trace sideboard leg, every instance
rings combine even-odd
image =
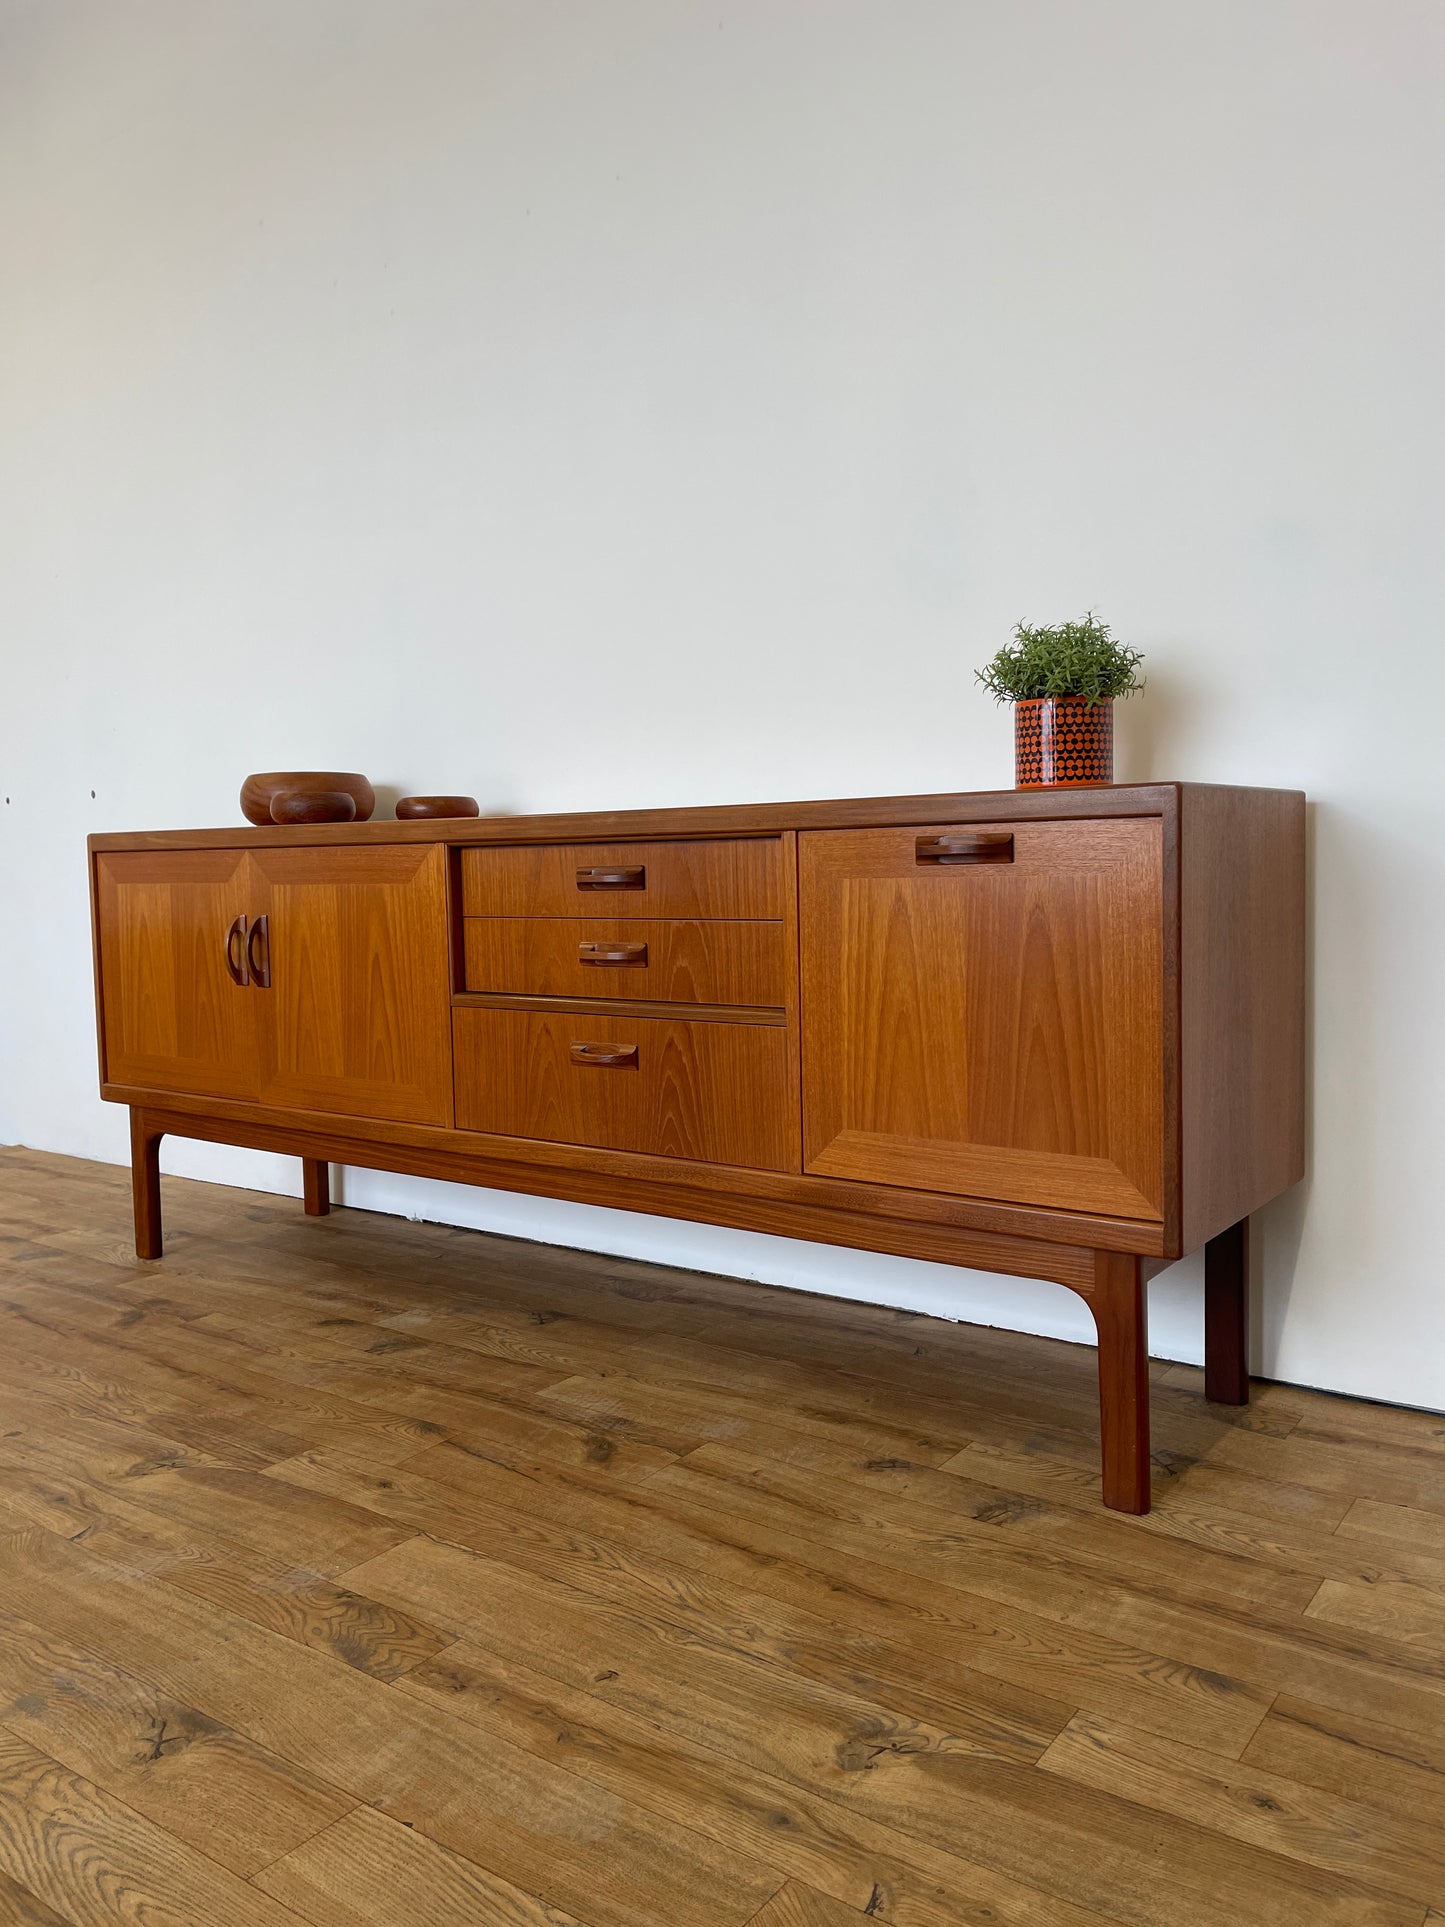
[[[1237,1406],[1249,1403],[1248,1338],[1249,1314],[1249,1221],[1247,1216],[1205,1244],[1205,1397],[1212,1402]]]
[[[1090,1301],[1098,1331],[1103,1500],[1107,1508],[1142,1515],[1150,1510],[1150,1419],[1147,1332],[1147,1287],[1143,1267],[1133,1254],[1099,1251],[1095,1255],[1095,1289]]]
[[[326,1160],[304,1157],[302,1161],[305,1208],[306,1215],[323,1216],[328,1214],[330,1209],[329,1176],[329,1164]]]
[[[152,1129],[140,1109],[132,1107],[130,1111],[132,1176],[135,1246],[137,1257],[154,1261],[162,1256],[162,1218],[159,1163],[159,1150],[163,1134]]]

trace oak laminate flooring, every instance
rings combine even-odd
[[[296,1844],[340,1816],[352,1804],[323,1781],[295,1767],[123,1667],[99,1659],[29,1620],[7,1613],[0,1616],[0,1714],[4,1727],[235,1873],[252,1874],[275,1857],[278,1843]]]
[[[508,1879],[573,1912],[585,1906],[596,1927],[732,1927],[781,1884],[782,1874],[735,1852],[724,1854],[694,1830],[638,1808],[583,1776],[565,1771],[439,1707],[423,1707],[416,1698],[189,1596],[161,1594],[159,1585],[86,1558],[84,1548],[36,1533],[0,1567],[0,1605],[27,1605],[113,1662],[130,1655],[149,1675],[262,1746]],[[730,1899],[724,1906],[714,1900],[725,1878]]]
[[[1215,1866],[1215,1852],[1193,1826],[1146,1813],[1125,1799],[1085,1789],[1041,1797],[1038,1773],[941,1749],[911,1753],[905,1741],[895,1751],[881,1734],[876,1759],[855,1758],[848,1790],[794,1782],[794,1793],[773,1793],[761,1815],[779,1806],[790,1815],[789,1846],[800,1855],[811,1843],[801,1822],[802,1799],[810,1794],[833,1810],[830,1854],[824,1866],[794,1870],[817,1885],[843,1870],[842,1836],[862,1834],[872,1852],[855,1873],[854,1899],[865,1907],[877,1891],[890,1918],[909,1919],[918,1870],[934,1877],[953,1861],[962,1893],[982,1891],[1006,1923],[1016,1917],[1015,1897],[1032,1882],[1067,1907],[1076,1893],[1085,1905],[1123,1907],[1127,1918],[1156,1927],[1212,1927],[1221,1918],[1249,1918],[1248,1907],[1268,1902],[1269,1919],[1294,1927],[1394,1924],[1406,1918],[1391,1897],[1351,1881],[1330,1882],[1286,1857],[1234,1841],[1227,1869]],[[538,1678],[467,1645],[407,1681],[408,1692],[434,1690],[496,1732],[521,1742],[529,1725],[535,1746],[578,1751],[600,1771],[618,1770],[617,1718],[597,1717]],[[707,1793],[700,1776],[688,1779],[680,1745],[655,1799],[681,1798],[689,1811],[707,1812]],[[879,1827],[900,1841],[901,1858],[881,1859]],[[732,1804],[721,1823],[742,1832],[751,1816]]]
[[[1295,1783],[1411,1817],[1425,1825],[1445,1830],[1445,1729],[1435,1735],[1408,1734],[1375,1721],[1280,1694],[1241,1758],[1244,1763],[1265,1769]]]
[[[20,1927],[282,1927],[837,1927],[873,1919],[908,1927],[1418,1927],[1445,1914],[1445,1420],[1268,1384],[1239,1413],[1205,1406],[1193,1371],[1155,1363],[1155,1512],[1126,1521],[1097,1507],[1093,1353],[869,1307],[345,1211],[304,1221],[295,1202],[166,1179],[171,1256],[148,1267],[131,1257],[126,1173],[23,1151],[0,1151],[0,1919]]]
[[[747,1927],[859,1927],[859,1921],[868,1917],[796,1882],[789,1882],[764,1908]]]
[[[1235,1753],[1242,1748],[1268,1703],[1268,1695],[1133,1644],[1059,1623],[919,1574],[889,1567],[848,1546],[800,1541],[786,1516],[761,1523],[734,1509],[721,1516],[715,1494],[675,1489],[671,1471],[617,1498],[569,1483],[545,1485],[522,1469],[478,1466],[463,1455],[443,1461],[458,1487],[397,1467],[369,1485],[364,1470],[334,1454],[319,1453],[272,1468],[271,1476],[294,1478],[359,1502],[369,1493],[377,1507],[432,1532],[446,1519],[445,1535],[484,1550],[533,1537],[541,1520],[589,1535],[603,1544],[615,1539],[723,1585],[739,1586],[864,1634],[901,1640],[934,1654],[944,1652],[1010,1686],[1104,1710]]]
[[[6,1927],[67,1927],[66,1919],[7,1874],[0,1873],[0,1919],[6,1923]]]
[[[919,1694],[878,1672],[865,1674],[862,1659],[886,1665],[889,1655],[823,1646],[827,1627],[768,1634],[750,1611],[746,1621],[714,1618],[695,1597],[682,1606],[644,1585],[614,1587],[612,1597],[527,1570],[520,1572],[463,1547],[417,1539],[357,1569],[351,1578],[375,1597],[416,1603],[463,1636],[649,1719],[686,1717],[695,1732],[707,1728],[710,1744],[767,1770],[820,1768],[852,1753],[863,1735],[941,1728],[953,1746],[1000,1759],[1034,1761],[1066,1723],[1063,1704],[1015,1696],[1002,1703],[973,1678],[974,1703],[938,1684],[931,1712],[918,1710]],[[753,1714],[762,1699],[781,1716],[776,1729],[760,1727]]]
[[[360,1805],[334,1824],[274,1862],[256,1877],[257,1887],[291,1907],[313,1927],[403,1927],[403,1923],[441,1927],[591,1927],[589,1922],[522,1891],[430,1840],[425,1834]]]
[[[1368,1497],[1356,1498],[1346,1512],[1339,1528],[1342,1535],[1377,1541],[1401,1541],[1445,1559],[1445,1492],[1437,1483],[1433,1490],[1434,1506],[1430,1509],[1387,1503]],[[1381,1547],[1381,1556],[1387,1556]]]
[[[1424,1904],[1445,1902],[1445,1870],[1441,1869],[1439,1828],[1315,1788],[1303,1788],[1283,1776],[1237,1762],[1225,1769],[1212,1757],[1082,1715],[1065,1728],[1038,1765],[1077,1784],[1120,1795],[1152,1810],[1202,1822],[1241,1842],[1264,1847],[1387,1894]]]
[[[1418,1586],[1386,1582],[1367,1585],[1325,1580],[1306,1610],[1307,1616],[1413,1648],[1426,1660],[1445,1667],[1445,1594]]]
[[[151,1568],[164,1583],[192,1594],[380,1680],[392,1682],[417,1665],[434,1657],[452,1642],[449,1635],[387,1605],[306,1570],[249,1569],[233,1558],[191,1557],[178,1562],[164,1561]]]
[[[298,1927],[299,1916],[246,1881],[229,1873],[86,1778],[72,1772],[19,1737],[0,1728],[0,1872],[76,1927],[251,1927]]]

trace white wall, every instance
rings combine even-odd
[[[391,791],[461,788],[512,811],[996,787],[1011,781],[1009,726],[971,679],[1014,622],[1098,610],[1149,652],[1150,692],[1121,713],[1120,775],[1302,785],[1313,796],[1315,1111],[1312,1181],[1262,1215],[1266,1280],[1257,1367],[1286,1378],[1445,1407],[1445,1301],[1436,1228],[1442,1132],[1441,393],[1445,10],[1427,0],[125,0],[0,0],[0,574],[3,1139],[121,1161],[124,1115],[96,1100],[82,839],[88,830],[229,823],[248,769],[361,767]],[[1060,1289],[527,1199],[350,1173],[347,1200],[1084,1337],[1084,1308]],[[1198,1267],[1186,1263],[1153,1287],[1159,1350],[1199,1355]],[[294,1190],[294,1165],[173,1142],[170,1169]]]

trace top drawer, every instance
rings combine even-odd
[[[598,914],[634,918],[654,916],[729,919],[776,919],[782,917],[784,898],[781,842],[777,837],[681,842],[635,842],[470,848],[462,853],[465,916],[567,916]]]

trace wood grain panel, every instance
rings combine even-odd
[[[466,849],[462,859],[464,909],[467,916],[571,917],[581,914],[775,920],[783,914],[782,850],[778,838],[734,838],[709,841],[571,843]],[[642,871],[641,887],[579,888],[578,871],[593,870]]]
[[[250,910],[251,868],[245,853],[222,850],[100,855],[95,872],[105,1078],[151,1088],[219,1097],[256,1098],[260,1087],[256,996],[233,980],[226,967],[225,940],[235,919]]]
[[[449,1001],[450,982],[444,851],[432,846],[421,850],[265,851],[255,857],[257,911],[269,917],[272,985],[253,994],[262,1011],[263,1103],[437,1126],[450,1123]]]
[[[776,1025],[686,1023],[654,1018],[561,1016],[487,1008],[458,1008],[454,1014],[457,1123],[461,1129],[778,1170],[797,1169],[797,1099],[788,1072],[788,1032]],[[588,1043],[636,1050],[633,1061],[616,1066],[577,1063],[572,1047]]]
[[[742,1006],[783,1006],[786,998],[784,927],[779,921],[706,921],[681,919],[468,917],[464,926],[466,988],[471,991],[591,998],[645,999]],[[603,952],[631,951],[631,961],[585,961],[584,947]]]
[[[1014,861],[953,867],[918,862],[916,842],[951,827],[808,833],[800,839],[803,958],[805,1167],[809,1172],[1160,1221],[1164,1199],[1162,1045],[1162,837],[1157,818],[1014,824]]]
[[[1180,1047],[1183,1249],[1193,1250],[1296,1182],[1305,1172],[1305,799],[1298,793],[1188,784],[1182,788],[1180,815]]]

